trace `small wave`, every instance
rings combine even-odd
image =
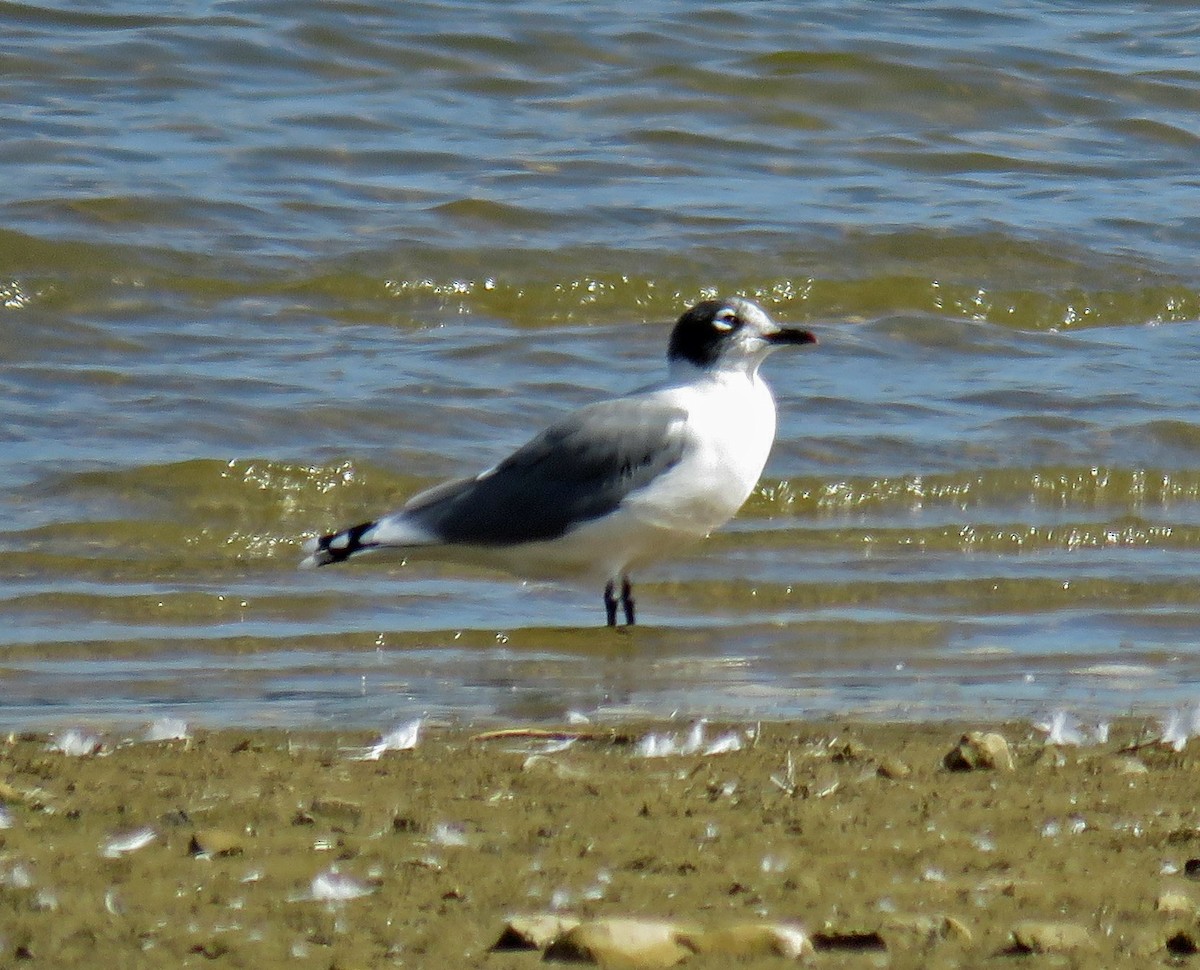
[[[760,486],[748,508],[763,514],[810,516],[858,510],[899,513],[942,507],[975,512],[996,508],[1067,511],[1074,509],[1104,509],[1118,512],[1172,509],[1181,503],[1200,503],[1200,471],[1186,468],[1172,471],[1135,468],[1061,467],[1044,466],[1037,468],[998,468],[951,473],[886,476],[798,477]]]

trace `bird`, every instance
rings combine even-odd
[[[778,326],[761,306],[741,296],[698,301],[679,317],[668,338],[666,380],[642,390],[587,405],[558,420],[494,466],[478,474],[448,481],[416,494],[395,512],[310,540],[301,566],[310,569],[389,550],[404,555],[421,553],[500,569],[527,579],[602,583],[606,625],[615,628],[619,606],[626,626],[636,625],[636,608],[631,577],[633,571],[711,533],[734,517],[756,486],[776,436],[776,408],[771,391],[758,371],[768,355],[781,347],[817,344],[811,331]]]

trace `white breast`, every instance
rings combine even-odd
[[[684,385],[670,391],[673,401],[687,411],[688,446],[679,464],[648,487],[625,502],[648,523],[699,538],[731,519],[753,491],[764,467],[775,436],[776,409],[768,386],[756,375],[736,374],[714,376],[713,380]]]

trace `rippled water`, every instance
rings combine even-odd
[[[1192,9],[1173,4],[783,4],[371,3],[0,4],[5,43],[0,85],[0,721],[136,720],[170,713],[209,723],[378,723],[406,716],[557,717],[568,709],[760,716],[1033,713],[1054,707],[1148,714],[1200,698],[1200,445],[1195,368],[1200,355],[1199,30]],[[724,533],[638,578],[642,628],[604,631],[598,591],[532,585],[445,564],[369,562],[304,574],[294,570],[304,536],[387,509],[418,487],[486,466],[565,409],[657,378],[668,324],[694,298],[735,290],[759,298],[777,318],[817,329],[821,347],[767,365],[780,405],[780,437],[758,493]]]

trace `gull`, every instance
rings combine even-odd
[[[628,626],[637,622],[630,573],[712,533],[736,514],[758,482],[776,434],[776,410],[771,391],[758,372],[765,358],[779,347],[817,343],[810,331],[777,326],[758,304],[739,297],[699,301],[680,316],[669,337],[667,380],[650,388],[586,406],[554,423],[498,464],[479,474],[449,481],[412,496],[398,511],[310,541],[302,568],[338,563],[363,554],[391,551],[404,555],[419,553],[497,568],[525,578],[603,583],[607,626],[616,626],[618,605]]]

